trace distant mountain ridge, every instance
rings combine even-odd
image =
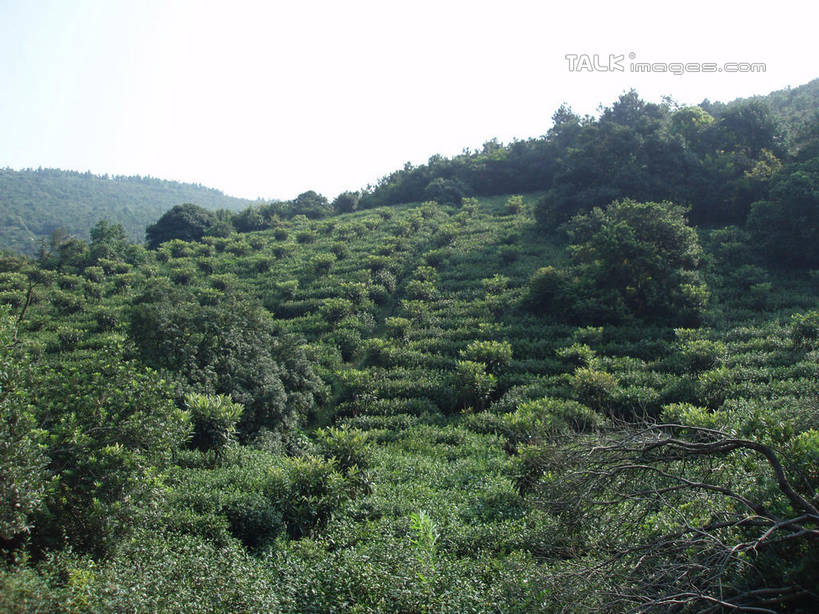
[[[209,209],[227,209],[235,211],[245,207],[252,201],[228,196],[218,190],[199,185],[139,176],[101,176],[90,173],[55,169],[32,169],[16,170],[5,168],[0,170],[0,248],[31,254],[35,252],[40,241],[57,228],[62,228],[72,235],[85,239],[95,223],[102,219],[123,225],[130,239],[140,242],[144,240],[146,227],[175,205],[190,202]]]

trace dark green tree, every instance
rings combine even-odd
[[[90,261],[97,262],[102,258],[113,260],[120,258],[123,254],[128,243],[126,232],[121,224],[113,224],[105,220],[101,220],[94,225],[90,232]]]
[[[463,197],[469,196],[473,193],[469,186],[459,179],[448,179],[439,177],[432,180],[425,188],[423,194],[424,199],[428,201],[435,201],[444,204],[460,204]]]
[[[610,321],[631,317],[681,324],[695,322],[704,307],[708,294],[696,271],[702,252],[696,232],[686,223],[685,208],[671,203],[639,202],[626,199],[575,217],[570,221],[570,255],[572,263],[569,279],[555,273],[549,278],[555,280],[549,293],[539,288],[537,293],[562,306],[573,305],[568,314],[570,318]],[[539,305],[540,309],[552,310],[550,305]]]
[[[47,494],[53,485],[47,469],[48,459],[42,451],[44,436],[36,430],[36,422],[26,381],[30,378],[29,357],[19,350],[15,342],[17,319],[11,316],[8,306],[2,305],[0,309],[0,552],[12,550],[22,544],[34,526],[34,515],[43,510]]]
[[[186,391],[227,395],[245,407],[239,426],[239,433],[246,437],[262,429],[287,431],[297,426],[314,408],[323,388],[303,350],[294,338],[276,333],[269,317],[262,308],[246,297],[227,295],[221,297],[211,304],[202,305],[188,289],[156,284],[137,299],[131,315],[130,332],[144,361],[152,367],[175,373],[182,379]]]
[[[312,190],[300,194],[291,204],[292,215],[302,214],[311,219],[318,219],[329,216],[333,213],[333,208],[328,199]]]
[[[236,230],[240,232],[249,232],[264,229],[265,221],[260,209],[251,205],[238,213],[233,218],[233,224]]]
[[[216,216],[211,212],[197,205],[187,203],[174,207],[163,215],[157,222],[146,229],[146,237],[149,248],[154,249],[164,242],[175,239],[187,241],[198,241],[205,235],[208,229],[216,223]]]
[[[38,427],[48,434],[44,447],[49,460],[47,468],[56,478],[56,486],[52,495],[46,499],[43,513],[36,514],[31,544],[37,549],[62,547],[66,542],[77,550],[101,554],[132,525],[136,509],[155,495],[149,473],[154,469],[168,466],[175,452],[188,438],[190,428],[188,415],[175,406],[167,385],[152,372],[134,362],[124,359],[119,348],[111,346],[77,361],[65,362],[44,370],[32,380],[29,393]]]
[[[336,213],[349,213],[355,211],[358,207],[360,198],[360,194],[357,192],[346,191],[338,195],[332,203],[333,208]]]
[[[801,163],[794,164],[774,178],[769,200],[753,203],[748,221],[748,228],[761,252],[773,261],[790,266],[809,268],[819,267],[819,156]]]

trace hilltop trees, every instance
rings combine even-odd
[[[295,200],[290,203],[290,209],[293,215],[303,214],[310,219],[318,219],[329,216],[333,213],[333,208],[326,197],[311,190],[299,194]]]
[[[174,207],[161,216],[157,222],[146,229],[146,238],[149,246],[152,250],[162,243],[175,239],[187,241],[197,241],[201,239],[209,228],[218,221],[212,212],[193,204],[187,203]]]
[[[788,168],[775,179],[771,191],[771,200],[755,202],[752,206],[748,226],[755,240],[769,258],[785,265],[809,268],[819,266],[819,156]]]
[[[16,170],[2,168],[0,175],[0,248],[10,248],[32,256],[36,255],[39,242],[57,228],[64,228],[67,233],[83,240],[89,239],[89,231],[99,219],[122,225],[129,241],[142,240],[146,226],[153,222],[165,211],[179,203],[194,202],[210,210],[221,208],[236,210],[247,205],[248,200],[229,197],[219,191],[192,184],[186,184],[147,177],[101,176],[85,172],[50,169],[35,169]]]
[[[355,211],[358,207],[360,196],[359,192],[346,191],[338,195],[334,200],[332,204],[333,208],[336,213],[349,213]]]

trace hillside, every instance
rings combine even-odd
[[[0,604],[7,610],[89,611],[482,612],[630,611],[643,603],[658,608],[690,582],[708,600],[718,590],[743,604],[754,589],[784,591],[793,612],[807,612],[815,596],[807,581],[819,564],[809,542],[819,519],[798,507],[816,488],[817,300],[816,277],[803,272],[770,271],[738,229],[701,232],[704,278],[713,296],[700,324],[687,329],[661,322],[572,323],[565,313],[532,300],[543,295],[535,270],[568,266],[567,237],[538,228],[531,212],[542,194],[467,200],[461,207],[415,203],[313,220],[298,215],[272,229],[188,242],[173,240],[150,252],[141,247],[107,258],[52,262],[44,275],[6,261],[1,295],[19,317],[32,279],[34,296],[18,331],[29,367],[27,396],[48,439],[35,430],[27,436],[52,452],[52,468],[80,466],[36,490],[37,470],[27,475],[33,556],[64,538],[75,546],[42,567],[3,572]],[[655,444],[668,434],[693,447],[687,456],[672,448],[631,461],[629,450]],[[766,461],[767,452],[784,461],[797,503],[779,489]],[[653,434],[650,424],[679,423]],[[768,541],[767,530],[794,541]],[[775,528],[784,516],[794,529]],[[161,381],[142,364],[162,370]],[[760,550],[747,574],[748,555]]]
[[[37,259],[0,253],[0,593],[0,612],[112,613],[309,612],[633,613],[742,611],[813,614],[819,595],[819,132],[807,130],[798,147],[786,147],[772,110],[754,100],[723,108],[653,106],[630,92],[604,110],[599,119],[583,121],[562,108],[555,128],[544,138],[399,171],[365,193],[343,193],[333,203],[311,190],[291,201],[253,205],[217,216],[197,205],[173,206],[148,227],[145,243],[133,244],[118,224],[95,224],[89,241],[56,236]],[[470,197],[479,184],[494,194]],[[499,193],[512,183],[529,189]]]
[[[194,203],[209,209],[222,209],[237,210],[247,205],[249,201],[226,196],[219,191],[196,185],[143,177],[111,177],[52,169],[22,170],[0,169],[0,249],[9,249],[31,255],[37,252],[40,240],[48,237],[55,229],[62,228],[73,235],[87,240],[91,227],[100,220],[123,225],[129,238],[140,243],[144,240],[145,227],[173,206],[184,203]]]

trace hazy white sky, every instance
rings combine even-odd
[[[201,183],[240,197],[288,198],[312,188],[331,198],[342,190],[360,188],[408,162],[421,163],[434,153],[452,155],[496,137],[503,142],[542,135],[549,129],[552,113],[565,100],[580,114],[591,113],[632,87],[651,102],[669,94],[681,103],[733,99],[798,85],[819,77],[816,26],[819,9],[805,1],[749,2],[593,2],[439,1],[232,2],[181,1],[0,0],[0,167],[52,167],[115,174],[137,174]],[[629,70],[631,62],[766,63],[765,73],[639,74]],[[606,65],[610,54],[622,57],[623,72],[570,71],[566,54],[597,54]]]

